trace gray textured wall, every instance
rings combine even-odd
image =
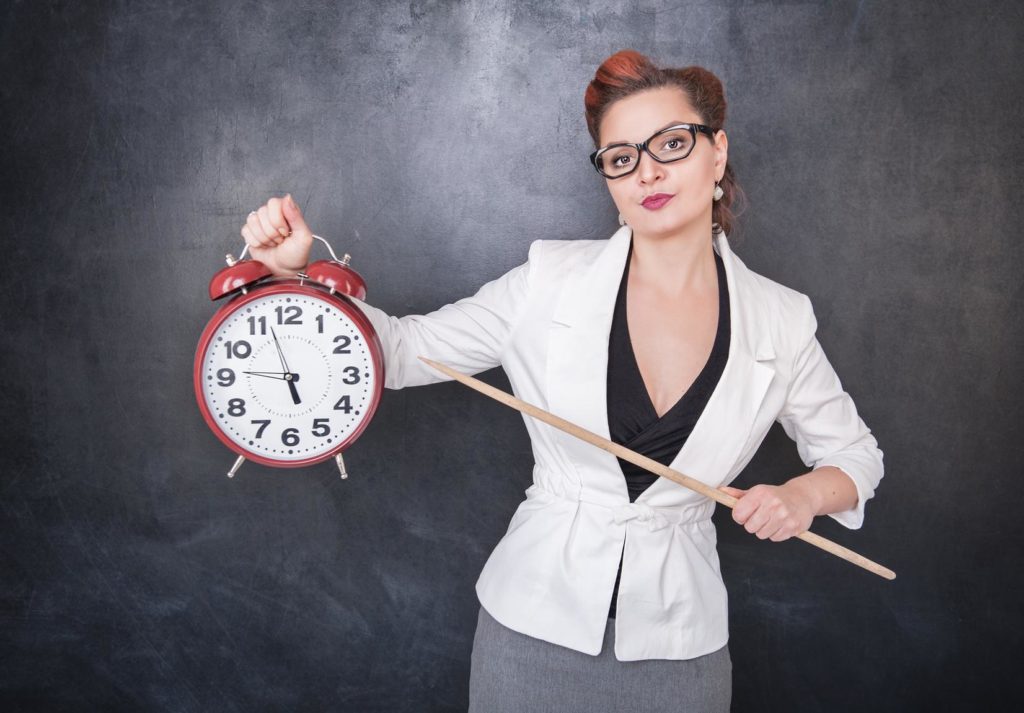
[[[601,59],[620,48],[635,47],[664,64],[703,64],[723,77],[730,102],[730,157],[751,202],[733,246],[753,269],[812,296],[819,320],[819,339],[886,454],[886,476],[859,532],[820,517],[813,529],[895,569],[898,580],[886,582],[799,542],[771,543],[749,536],[720,507],[716,519],[730,599],[735,711],[975,710],[1021,700],[1013,661],[1020,652],[1022,531],[1017,484],[1021,474],[1021,219],[1021,8],[1013,2],[707,2],[702,4],[497,2],[303,3],[12,2],[0,10],[3,244],[0,610],[0,702],[6,710],[78,709],[452,711],[465,709],[478,573],[530,481],[530,445],[518,414],[453,383],[386,393],[377,418],[347,458],[353,478],[342,483],[328,463],[294,473],[247,464],[233,481],[222,475],[232,458],[201,421],[190,384],[195,341],[214,308],[204,291],[247,213],[273,194],[294,193],[314,229],[354,256],[375,304],[396,315],[428,311],[465,295],[524,260],[531,239],[607,238],[616,226],[612,201],[589,164],[581,94]],[[780,482],[804,469],[778,425],[738,483]],[[508,386],[498,369],[486,380]]]

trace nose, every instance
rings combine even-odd
[[[653,182],[660,178],[664,175],[664,165],[654,159],[645,151],[641,151],[636,171],[638,179],[643,183],[648,184]]]

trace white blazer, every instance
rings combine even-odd
[[[615,623],[615,653],[617,660],[688,659],[720,649],[728,640],[727,592],[721,577],[712,515],[716,502],[662,477],[630,504],[622,469],[613,455],[524,414],[535,461],[532,483],[475,584],[481,605],[496,619],[513,630],[595,656],[600,652],[620,556],[623,560]],[[608,346],[613,310],[632,234],[626,225],[606,240],[534,240],[528,261],[483,286],[474,294],[428,314],[395,317],[356,299],[379,334],[385,351],[385,388],[394,389],[448,380],[416,357],[422,355],[471,374],[502,365],[516,396],[608,439],[606,388]],[[730,248],[726,235],[718,234],[712,246],[723,259],[730,296],[731,340],[726,367],[702,414],[671,467],[715,487],[731,483],[751,459],[774,422],[780,421],[808,468],[832,465],[844,471],[854,482],[860,498],[855,508],[830,515],[849,529],[862,526],[865,505],[883,476],[883,456],[815,337],[816,321],[809,297],[751,271]]]

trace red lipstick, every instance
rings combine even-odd
[[[658,210],[670,201],[674,196],[674,194],[669,194],[659,193],[648,196],[643,200],[642,205],[649,210]]]

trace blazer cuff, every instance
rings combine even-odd
[[[851,509],[827,514],[848,529],[860,529],[864,523],[866,502],[874,495],[875,491],[870,478],[866,474],[879,470],[877,464],[860,462],[870,456],[859,454],[837,454],[826,458],[815,464],[815,468],[829,466],[837,468],[852,480],[857,491],[858,496],[856,505]]]

